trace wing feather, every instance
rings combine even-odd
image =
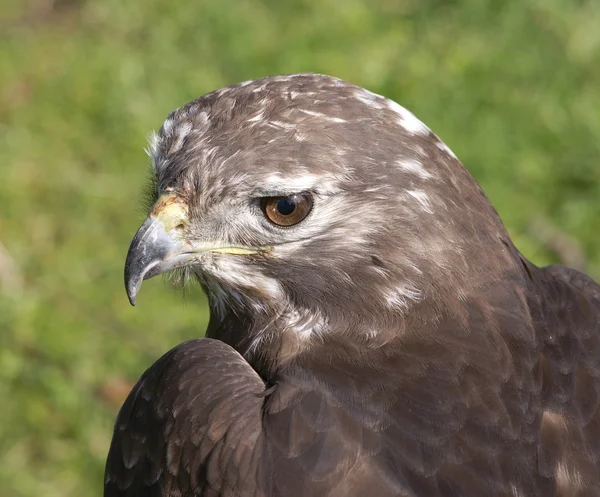
[[[127,399],[118,416],[106,466],[105,497],[147,496],[238,495],[242,482],[245,495],[259,495],[262,445],[261,436],[261,407],[264,400],[264,383],[246,361],[231,347],[217,340],[201,339],[186,342],[172,349],[145,372]]]

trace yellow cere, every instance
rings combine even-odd
[[[159,197],[151,213],[151,217],[160,221],[166,231],[168,232],[175,229],[180,226],[185,227],[188,223],[188,209],[182,198],[173,193],[165,193]]]

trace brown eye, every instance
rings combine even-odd
[[[307,192],[281,197],[266,197],[261,200],[261,206],[266,216],[270,221],[279,226],[288,227],[296,224],[303,220],[309,213],[312,207],[313,202],[312,195]]]

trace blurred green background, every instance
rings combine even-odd
[[[390,97],[405,105],[442,137],[478,179],[507,224],[518,247],[537,264],[566,261],[600,278],[600,5],[597,0],[357,0],[273,1],[227,0],[3,0],[1,8],[0,105],[0,496],[88,497],[101,494],[103,467],[116,412],[133,381],[162,353],[184,339],[202,335],[208,318],[203,295],[197,290],[183,295],[158,279],[145,283],[136,308],[129,307],[123,287],[122,269],[129,242],[141,219],[140,192],[150,165],[143,151],[146,137],[172,109],[208,91],[235,82],[277,73],[311,71],[333,74]]]

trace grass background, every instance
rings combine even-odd
[[[277,73],[311,71],[333,74],[391,97],[405,105],[442,137],[478,179],[501,214],[521,251],[539,265],[560,260],[582,267],[599,279],[600,275],[600,3],[595,0],[298,0],[294,1],[206,0],[4,0],[0,8],[0,455],[0,496],[88,497],[101,494],[103,467],[115,415],[132,382],[162,353],[184,339],[202,335],[208,318],[203,297],[198,290],[184,299],[158,279],[145,283],[136,308],[129,307],[123,287],[122,269],[129,242],[144,214],[139,209],[141,186],[148,171],[148,160],[142,151],[148,131],[158,128],[169,111],[208,91],[230,83]]]

